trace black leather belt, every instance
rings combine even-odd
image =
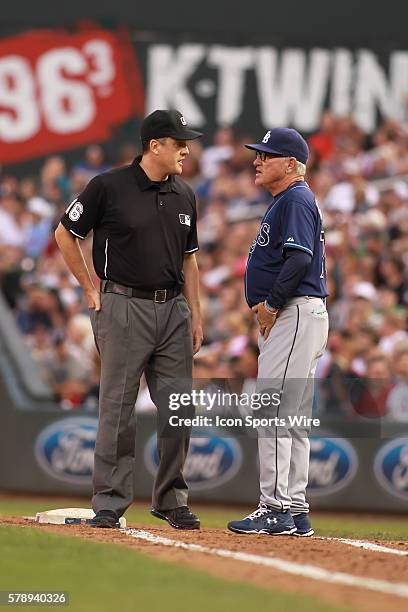
[[[150,290],[145,290],[137,289],[125,286],[109,280],[103,280],[101,283],[101,291],[104,293],[114,293],[122,295],[144,299],[151,300],[157,303],[163,303],[175,297],[180,294],[181,288],[177,287],[177,288]]]

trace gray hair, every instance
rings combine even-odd
[[[304,176],[306,173],[306,164],[303,163],[298,160],[296,160],[296,171],[298,175],[300,175]]]

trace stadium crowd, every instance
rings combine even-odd
[[[309,138],[310,154],[307,177],[322,210],[326,232],[326,262],[330,292],[328,302],[331,330],[326,352],[319,362],[317,377],[321,380],[317,411],[347,418],[383,416],[397,421],[408,421],[408,335],[407,331],[408,279],[408,125],[387,120],[369,137],[348,117],[336,118],[327,112],[322,119],[320,130]],[[113,166],[131,162],[138,150],[129,143],[114,160],[107,160],[100,145],[89,146],[81,163],[68,167],[62,155],[55,155],[45,161],[38,176],[19,179],[4,170],[0,177],[0,276],[2,290],[25,340],[62,408],[73,409],[82,406],[91,411],[97,410],[99,363],[86,306],[77,283],[67,269],[56,246],[53,231],[66,207],[93,176]],[[199,218],[198,231],[200,246],[198,258],[201,275],[201,291],[205,338],[203,347],[195,359],[195,377],[203,379],[251,379],[257,375],[257,325],[244,297],[244,277],[247,254],[269,200],[268,195],[254,186],[253,153],[242,146],[249,138],[241,138],[229,127],[216,132],[212,145],[204,148],[196,140],[190,145],[190,155],[184,163],[183,177],[197,192]],[[142,385],[138,403],[141,409],[152,407],[146,388]],[[91,267],[90,239],[81,244]],[[357,379],[358,394],[349,392]]]

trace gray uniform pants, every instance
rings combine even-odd
[[[258,432],[258,443],[260,466],[260,501],[269,505],[279,511],[291,510],[295,514],[309,511],[309,506],[306,500],[306,491],[308,475],[310,446],[308,436],[310,427],[304,426],[289,427],[289,416],[300,416],[311,417],[313,396],[313,382],[317,361],[325,349],[328,333],[328,315],[323,301],[319,298],[300,297],[291,299],[281,312],[267,339],[259,338],[260,357],[259,357],[257,390],[270,389],[281,393],[281,404],[275,408],[274,416],[283,419],[286,424]]]
[[[95,450],[92,505],[95,512],[104,509],[114,510],[120,517],[134,500],[135,443],[136,429],[135,407],[141,375],[144,371],[152,399],[162,417],[168,410],[168,395],[165,382],[170,379],[188,381],[192,378],[192,349],[191,316],[187,302],[182,294],[164,303],[156,303],[150,300],[130,297],[113,293],[101,293],[101,310],[90,314],[96,343],[101,359],[101,373],[99,407],[99,424]],[[187,505],[187,487],[182,471],[188,450],[190,431],[186,430],[165,438],[161,429],[158,433],[158,450],[160,463],[154,485],[152,501],[153,507],[163,510]]]

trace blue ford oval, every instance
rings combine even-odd
[[[205,435],[192,437],[190,441],[190,447],[184,470],[184,474],[190,489],[194,491],[214,488],[232,479],[238,472],[242,464],[242,450],[237,440],[230,438],[222,438],[215,435],[208,436],[208,430],[206,430]],[[156,433],[147,442],[145,449],[145,462],[150,472],[155,475],[159,462],[156,444]]]
[[[332,494],[346,487],[351,481],[355,475],[358,465],[358,458],[355,449],[347,440],[340,438],[333,438],[312,436],[310,439],[310,453],[309,476],[308,493],[314,496]]]
[[[95,444],[98,422],[96,418],[76,417],[69,417],[55,422],[48,426],[38,435],[35,445],[35,455],[39,464],[45,472],[58,480],[83,485],[90,485],[92,480]]]
[[[408,500],[408,437],[400,437],[386,443],[377,453],[374,463],[374,472],[378,482],[388,492],[395,496]]]

